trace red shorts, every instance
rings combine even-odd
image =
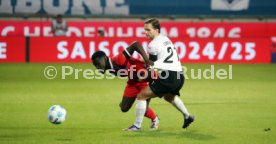
[[[123,96],[126,97],[135,97],[139,94],[141,90],[147,86],[148,86],[147,82],[138,82],[140,83],[128,84],[126,85]]]

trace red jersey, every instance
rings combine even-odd
[[[137,59],[130,57],[128,60],[122,53],[119,54],[111,58],[110,59],[109,61],[111,66],[111,70],[109,70],[109,72],[117,76],[128,76],[128,84],[133,84],[139,82],[148,82],[152,81],[151,76],[149,73],[147,79],[141,80],[138,78],[138,75],[143,76],[145,75],[145,72],[147,72],[146,66],[144,62]],[[127,75],[122,75],[122,74],[126,74]],[[139,70],[139,74],[138,72]]]

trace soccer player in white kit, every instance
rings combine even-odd
[[[143,118],[147,108],[147,99],[158,97],[163,98],[175,107],[182,113],[184,117],[184,121],[183,128],[187,128],[194,120],[194,116],[191,116],[188,111],[181,99],[179,98],[180,94],[179,92],[183,85],[185,79],[182,70],[181,64],[179,60],[177,52],[174,46],[169,38],[161,34],[160,33],[160,24],[158,20],[153,18],[154,19],[149,19],[144,22],[144,27],[146,34],[147,38],[151,40],[148,46],[149,58],[145,55],[143,48],[140,43],[136,42],[134,43],[125,50],[125,54],[131,56],[135,50],[140,53],[148,66],[158,69],[158,78],[152,82],[140,92],[137,96],[136,119],[134,124],[128,128],[124,129],[126,131],[140,131],[143,119]]]

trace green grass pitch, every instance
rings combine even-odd
[[[186,80],[184,87],[181,91],[181,98],[185,103],[190,112],[196,116],[196,120],[194,124],[186,130],[182,129],[183,119],[180,113],[173,107],[162,99],[156,98],[151,101],[151,106],[161,118],[160,129],[157,131],[149,131],[150,120],[144,119],[143,127],[141,132],[124,132],[120,129],[130,126],[133,122],[135,117],[135,104],[128,113],[121,113],[118,105],[121,100],[126,80],[115,79],[111,80],[84,79],[80,75],[80,79],[76,79],[72,76],[61,79],[60,72],[56,79],[50,80],[46,79],[43,74],[44,68],[49,65],[53,65],[60,71],[62,65],[69,65],[75,68],[83,69],[94,68],[89,64],[0,64],[0,144],[10,143],[21,144],[65,143],[80,144],[86,143],[105,144],[138,144],[142,143],[165,144],[191,143],[234,144],[271,144],[276,142],[276,65],[271,64],[267,65],[233,65],[233,79],[221,80],[217,79],[213,80]],[[47,111],[50,106],[58,103],[67,109],[67,118],[64,124],[58,125],[51,124],[47,119]],[[210,65],[203,64],[199,65],[186,64],[189,69],[210,68]],[[228,69],[228,65],[215,65],[215,69],[220,68]]]

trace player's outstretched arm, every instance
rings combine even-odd
[[[128,48],[127,46],[125,53],[130,57],[134,52],[135,51],[139,53],[143,58],[146,64],[149,65],[153,66],[153,62],[150,60],[149,59],[141,44],[138,42],[137,41],[133,42]]]

